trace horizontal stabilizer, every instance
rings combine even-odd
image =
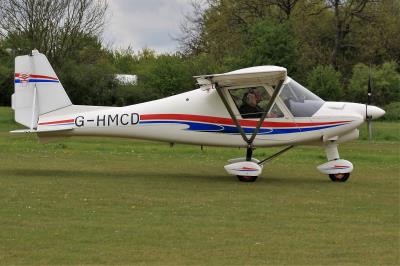
[[[73,129],[72,125],[71,127],[65,128],[57,128],[50,130],[51,129],[39,130],[32,129],[34,130],[29,129],[25,129],[17,130],[10,131],[10,133],[14,133],[12,134],[19,133],[39,133],[56,132],[65,131],[69,131]]]
[[[26,129],[22,129],[20,130],[14,130],[9,132],[14,134],[18,133],[36,133],[36,130]]]

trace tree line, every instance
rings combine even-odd
[[[108,7],[106,0],[73,0],[0,0],[0,105],[9,105],[13,88],[14,56],[27,54],[34,48],[47,55],[74,104],[111,105],[127,105],[163,97],[190,90],[195,87],[194,75],[219,73],[256,65],[279,65],[288,68],[288,74],[326,100],[365,102],[369,74],[373,79],[374,94],[373,101],[377,106],[392,105],[397,108],[400,100],[400,1],[396,0],[205,0],[192,2],[192,12],[186,15],[181,27],[181,35],[175,37],[180,46],[176,53],[159,54],[148,48],[137,51],[130,49],[114,50],[104,45],[101,36]],[[138,75],[138,83],[134,85],[121,85],[115,79],[115,73],[132,74]]]

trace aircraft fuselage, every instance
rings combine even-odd
[[[41,116],[38,125],[38,131],[52,130],[52,132],[42,134],[60,135],[120,137],[164,141],[174,143],[181,143],[203,145],[230,146],[231,147],[246,146],[224,105],[215,90],[204,90],[199,89],[154,101],[123,107],[95,107],[88,111],[86,107],[82,106],[85,111],[79,112],[79,106],[70,106],[77,109],[76,111],[65,109],[59,112],[52,112],[48,120],[46,115]],[[354,134],[354,130],[365,120],[361,113],[365,106],[361,104],[326,102],[313,117],[294,117],[268,118],[264,121],[253,145],[263,147],[310,142],[320,142],[322,138],[331,138]],[[240,123],[245,131],[250,136],[257,124],[258,119],[239,119]],[[72,126],[72,131],[65,131],[61,130]],[[60,130],[53,131],[56,128]]]

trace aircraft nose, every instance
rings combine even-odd
[[[381,117],[385,114],[385,111],[382,109],[378,107],[369,105],[367,107],[367,115],[372,117],[372,119],[377,119]]]

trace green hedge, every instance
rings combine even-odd
[[[400,120],[400,102],[394,102],[387,105],[383,108],[386,112],[382,119],[385,120]]]

